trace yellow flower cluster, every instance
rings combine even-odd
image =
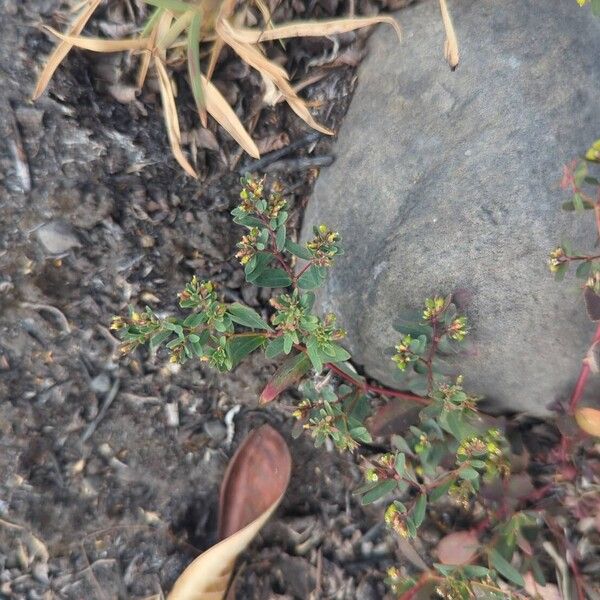
[[[435,297],[433,298],[427,298],[425,302],[425,309],[423,313],[423,320],[428,321],[435,319],[442,313],[446,306],[446,300],[442,297]]]

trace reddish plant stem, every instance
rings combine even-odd
[[[580,373],[574,389],[569,404],[569,413],[574,414],[584,392],[591,370],[588,360],[584,357]],[[598,324],[592,343],[590,347],[591,348],[595,345],[600,342],[600,324]]]
[[[430,401],[427,399],[410,393],[377,386],[369,384],[367,382],[356,380],[332,363],[328,363],[324,366],[340,377],[351,383],[366,392],[370,392],[379,394],[385,396],[405,399],[424,405],[429,405]]]

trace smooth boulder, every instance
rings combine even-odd
[[[369,55],[360,68],[357,89],[335,146],[336,163],[322,171],[305,216],[304,237],[310,236],[312,223],[324,223],[341,233],[346,254],[336,262],[320,298],[321,309],[335,312],[349,333],[347,346],[368,374],[393,387],[395,380],[389,349],[400,338],[391,323],[405,309],[420,307],[428,295],[456,293],[469,320],[474,352],[457,363],[469,390],[487,398],[491,409],[545,415],[551,402],[569,396],[595,328],[586,315],[578,281],[569,276],[562,284],[554,281],[548,269],[548,253],[567,237],[580,250],[593,249],[596,237],[592,218],[561,211],[561,203],[567,199],[558,186],[563,165],[582,153],[600,134],[600,62],[600,21],[575,3],[562,0],[449,0],[460,45],[462,62],[453,73],[442,59],[444,34],[437,0],[427,0],[397,13],[405,34],[400,45],[392,31],[380,26],[370,41]],[[598,377],[589,388],[598,397]]]

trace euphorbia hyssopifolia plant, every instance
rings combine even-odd
[[[298,382],[302,398],[295,408],[295,435],[308,430],[318,446],[327,442],[342,450],[353,450],[372,442],[366,423],[372,396],[398,398],[423,405],[418,422],[402,435],[393,435],[391,452],[364,460],[366,484],[357,491],[364,505],[394,494],[384,513],[385,523],[402,537],[414,538],[432,503],[447,495],[458,505],[470,506],[484,483],[507,476],[506,443],[500,430],[485,426],[476,409],[476,399],[461,389],[462,378],[450,379],[443,356],[457,352],[467,333],[467,320],[458,314],[450,298],[436,297],[428,299],[416,321],[401,321],[397,343],[389,358],[396,364],[400,391],[372,385],[351,366],[349,353],[340,345],[345,336],[333,314],[314,314],[315,290],[324,283],[328,269],[342,252],[339,234],[322,224],[314,228],[314,237],[303,245],[292,240],[287,231],[288,205],[277,184],[266,190],[265,181],[245,176],[242,181],[241,202],[232,212],[235,222],[246,228],[236,255],[244,267],[247,282],[260,287],[283,289],[270,300],[272,310],[268,319],[244,304],[223,302],[214,283],[194,277],[179,294],[179,306],[187,312],[187,316],[160,318],[148,306],[142,313],[131,309],[128,317],[114,317],[112,328],[119,331],[125,353],[147,344],[153,350],[165,345],[173,362],[204,361],[220,371],[230,371],[248,354],[260,349],[271,359],[283,356],[281,364],[262,392],[261,403],[273,401],[283,390]],[[515,546],[506,543],[507,535],[496,533],[476,556],[486,565],[438,565],[431,575],[444,595],[485,583],[488,589],[496,590],[499,575],[522,585],[522,576],[509,565]],[[399,595],[420,584],[392,569],[389,582]],[[508,527],[505,520],[488,518],[489,528]]]

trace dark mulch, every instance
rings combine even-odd
[[[237,200],[239,174],[254,165],[218,127],[201,132],[186,85],[181,81],[179,102],[182,130],[196,141],[192,154],[202,181],[186,178],[170,155],[156,95],[151,89],[128,105],[114,98],[126,94],[132,71],[129,57],[72,52],[56,74],[45,96],[33,105],[29,99],[39,67],[52,44],[38,28],[41,21],[61,28],[66,7],[58,0],[4,0],[0,4],[0,326],[0,598],[141,598],[166,593],[185,563],[215,540],[218,485],[229,456],[250,428],[269,421],[289,439],[294,459],[292,485],[281,510],[240,566],[238,598],[384,598],[383,571],[400,557],[396,542],[381,527],[379,511],[365,512],[350,493],[361,477],[353,457],[314,449],[309,439],[290,440],[290,414],[277,406],[258,410],[257,395],[274,367],[257,358],[246,362],[229,375],[219,375],[199,365],[182,369],[142,352],[121,361],[107,326],[112,315],[147,304],[160,311],[176,311],[175,293],[193,273],[217,281],[226,299],[240,299],[261,310],[268,297],[244,285],[243,272],[232,256],[239,233],[228,215]],[[284,182],[294,206],[293,218],[298,226],[320,166],[331,163],[331,141],[310,132],[285,106],[262,108],[260,78],[227,54],[216,72],[216,80],[265,150],[287,145],[278,155],[266,155],[259,167]],[[340,47],[322,38],[287,43],[288,66],[295,82],[318,73],[323,77],[303,92],[315,105],[315,116],[334,129],[339,127],[352,93],[367,34],[340,36]],[[349,3],[337,0],[285,1],[274,15],[276,21],[347,14]],[[124,2],[110,1],[88,30],[107,33],[121,22]],[[357,14],[366,14],[382,7],[367,0],[354,3]],[[233,439],[228,441],[225,417],[233,409],[239,409],[233,420]]]

